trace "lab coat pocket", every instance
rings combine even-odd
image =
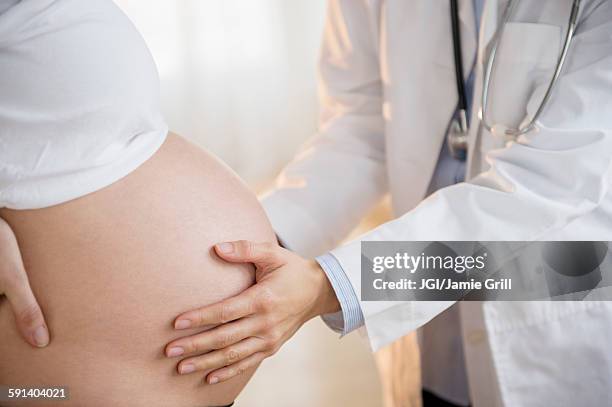
[[[550,80],[556,66],[561,49],[562,39],[562,29],[558,26],[545,24],[523,23],[507,23],[504,30],[499,46],[489,85],[489,97],[487,117],[490,124],[500,124],[513,128],[518,128],[526,118],[527,112],[527,105],[537,87],[542,83]],[[492,149],[504,147],[505,141],[501,139],[495,139],[489,134],[485,134],[481,141],[480,151],[484,153]]]
[[[612,385],[612,354],[609,349],[609,339],[612,334],[612,303],[594,302],[561,302],[497,303],[485,308],[485,317],[491,351],[496,371],[502,404],[509,406],[597,406],[610,405],[609,390]]]

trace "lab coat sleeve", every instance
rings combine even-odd
[[[304,256],[314,257],[333,248],[348,234],[383,195],[387,189],[386,182],[383,120],[381,111],[382,93],[378,61],[377,19],[369,1],[363,0],[329,0],[319,67],[320,87],[320,121],[318,133],[285,169],[277,180],[276,188],[261,201],[279,238],[287,247]]]
[[[549,105],[538,123],[539,130],[508,144],[504,148],[490,151],[486,158],[491,168],[468,182],[442,189],[402,217],[381,226],[353,242],[332,251],[349,278],[357,294],[361,296],[360,277],[360,241],[509,240],[530,241],[552,236],[567,225],[601,206],[610,186],[612,153],[612,3],[606,0],[580,25],[568,58],[568,62]],[[377,349],[422,325],[448,306],[449,302],[360,302],[372,348]],[[530,117],[538,107],[547,83],[543,83],[533,91],[527,110]]]

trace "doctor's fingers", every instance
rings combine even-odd
[[[248,337],[255,336],[260,326],[256,318],[250,317],[246,317],[230,323],[224,324],[203,332],[174,340],[166,346],[166,357],[173,357],[194,354],[200,354],[215,350],[226,348]]]
[[[224,367],[208,374],[207,381],[210,384],[220,383],[228,380],[258,366],[269,355],[263,352],[257,352],[241,361],[229,366]]]
[[[215,251],[221,258],[229,262],[248,263],[253,263],[258,269],[269,270],[278,268],[282,266],[286,263],[286,256],[288,252],[277,244],[268,242],[264,243],[257,243],[245,240],[226,242],[215,245]]]
[[[210,384],[220,383],[242,374],[248,370],[255,367],[265,359],[276,354],[281,347],[296,331],[299,328],[287,322],[283,323],[273,324],[256,336],[246,339],[239,343],[228,348],[210,353],[211,359],[207,358],[208,354],[203,356],[205,369],[209,369],[216,364],[218,369],[208,373],[206,381]]]
[[[174,328],[178,330],[209,326],[212,325],[225,324],[252,314],[257,311],[257,291],[256,285],[249,288],[237,295],[216,303],[180,314],[175,320],[174,324]]]
[[[177,369],[180,374],[187,374],[199,371],[206,372],[210,372],[217,369],[238,364],[256,353],[262,353],[266,352],[265,342],[261,339],[256,337],[250,337],[224,349],[216,350],[203,355],[193,357],[182,360],[179,364]],[[207,381],[210,381],[210,376]]]

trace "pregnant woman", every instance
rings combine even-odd
[[[68,386],[71,399],[59,404],[69,406],[219,406],[231,404],[257,366],[238,377],[216,385],[206,384],[201,375],[178,375],[175,359],[166,358],[165,345],[180,336],[173,328],[174,318],[182,311],[223,300],[248,288],[254,281],[253,269],[220,261],[211,249],[216,242],[240,239],[274,242],[274,234],[256,199],[232,172],[204,151],[168,131],[160,112],[158,76],[150,55],[139,34],[111,0],[0,0],[0,216],[15,234],[31,286],[45,314],[52,337],[49,346],[37,350],[21,339],[9,302],[0,296],[0,386]],[[11,402],[6,405],[42,405],[42,401]]]

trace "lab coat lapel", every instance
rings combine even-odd
[[[450,13],[447,1],[422,0],[418,1],[389,0],[383,3],[381,42],[381,75],[383,82],[385,97],[383,109],[386,125],[388,162],[390,166],[389,184],[394,200],[394,209],[398,215],[410,210],[423,199],[436,165],[440,149],[445,139],[447,128],[458,101],[455,78]],[[470,72],[476,50],[475,27],[472,0],[460,0],[460,11],[465,70],[466,76]]]

